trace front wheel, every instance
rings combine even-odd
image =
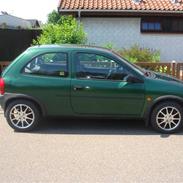
[[[29,101],[25,100],[15,100],[8,105],[6,110],[5,113],[6,118],[8,123],[14,130],[22,132],[25,132],[33,130],[38,124],[40,120],[40,115],[36,105],[33,103]]]
[[[183,108],[178,103],[174,102],[165,102],[157,105],[152,112],[151,118],[151,122],[152,126],[154,129],[159,131],[163,133],[172,133],[176,132],[181,129],[181,128],[183,125]]]

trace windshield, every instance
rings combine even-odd
[[[113,51],[112,51],[117,57],[128,65],[132,67],[133,67],[133,69],[137,70],[135,71],[142,75],[146,77],[155,78],[156,78],[156,76],[155,72],[142,68],[133,63],[130,62],[126,59],[122,57],[117,53]]]
[[[138,70],[144,75],[147,71],[146,69],[142,68],[139,66],[135,64],[130,62],[127,60],[123,58],[122,57],[123,61],[125,61],[126,62],[133,67]]]
[[[114,51],[112,51],[117,57],[128,65],[129,65],[135,69],[136,71],[142,75],[145,75],[147,71],[147,70],[140,67],[135,64],[134,64],[130,62],[126,59],[124,58],[120,55]]]

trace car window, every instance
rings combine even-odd
[[[54,76],[67,77],[68,75],[68,67],[67,54],[65,53],[47,53],[42,55],[41,55],[35,58],[24,67],[23,72],[27,74],[40,75]]]
[[[128,70],[121,64],[109,58],[102,55],[95,54],[89,53],[77,53],[75,57],[75,61],[76,75],[77,78],[96,79],[115,80],[123,80],[130,74]]]

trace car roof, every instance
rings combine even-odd
[[[46,50],[51,49],[64,49],[79,50],[85,50],[87,49],[95,51],[101,51],[111,53],[112,50],[105,48],[97,46],[84,45],[70,44],[63,44],[59,45],[55,44],[51,44],[49,45],[45,45],[33,46],[27,49],[29,50],[46,49]]]

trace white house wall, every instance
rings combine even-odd
[[[148,48],[153,49],[160,50],[161,56],[161,61],[165,62],[174,60],[183,62],[183,34],[163,34],[141,33],[140,28],[140,18],[82,18],[81,21],[87,34],[89,44],[102,45],[107,43],[111,43],[115,46],[119,48],[123,47],[127,48],[135,44]]]

